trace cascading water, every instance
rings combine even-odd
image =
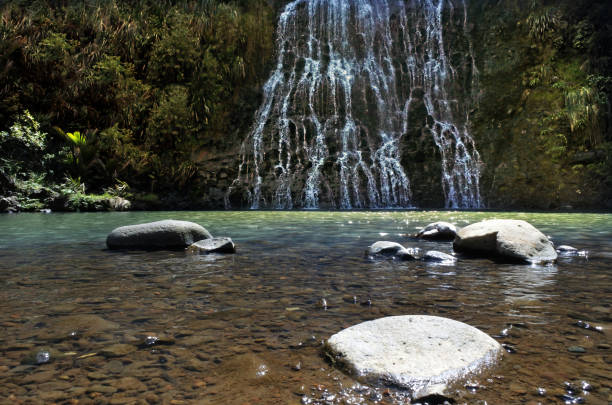
[[[346,209],[408,207],[412,206],[410,181],[402,164],[401,147],[407,132],[412,110],[417,103],[425,107],[424,126],[431,135],[439,151],[442,172],[441,180],[446,206],[450,208],[476,208],[480,206],[479,188],[480,158],[468,130],[470,97],[452,98],[453,83],[461,77],[470,77],[473,86],[477,79],[476,65],[453,67],[444,40],[444,17],[457,22],[456,6],[462,9],[463,34],[467,35],[467,12],[464,4],[451,0],[297,0],[288,4],[280,16],[277,31],[277,65],[264,87],[263,100],[248,138],[243,145],[239,175],[228,192],[228,196],[241,186],[246,186],[251,208],[316,208],[322,205]]]

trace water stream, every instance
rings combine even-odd
[[[468,17],[464,3],[452,0],[297,0],[288,4],[280,15],[277,31],[277,64],[263,90],[263,99],[251,131],[243,146],[239,175],[227,194],[242,186],[247,187],[251,209],[272,208],[281,209],[326,207],[343,209],[409,207],[413,205],[410,180],[402,160],[402,143],[413,120],[419,120],[425,135],[432,137],[439,151],[441,163],[441,185],[447,207],[476,208],[481,206],[479,191],[480,159],[469,130],[469,112],[478,77],[468,33]],[[453,62],[445,31],[450,28],[468,45],[461,62]],[[469,89],[463,92],[457,84],[467,82]],[[423,109],[418,118],[410,114]]]

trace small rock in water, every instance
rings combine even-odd
[[[366,255],[372,256],[379,255],[394,255],[400,251],[403,251],[405,248],[401,245],[399,243],[387,241],[378,241],[371,245],[370,245],[366,251]]]
[[[158,340],[159,339],[155,336],[147,336],[144,341],[144,344],[147,346],[152,346],[156,344]]]
[[[373,256],[383,256],[396,258],[402,260],[416,260],[419,252],[419,248],[406,248],[400,244],[395,242],[385,241],[378,241],[371,245],[370,245],[366,251],[366,256],[372,257]]]
[[[423,260],[429,262],[435,262],[445,264],[451,264],[457,261],[456,257],[442,252],[436,251],[427,251],[423,257]]]
[[[420,252],[420,249],[416,248],[406,248],[399,251],[395,254],[395,258],[397,258],[403,260],[417,260]]]
[[[362,302],[361,303],[362,306],[372,306],[372,303],[371,298],[368,298],[366,301]]]
[[[580,320],[574,324],[574,325],[579,327],[585,329],[597,332],[599,333],[603,333],[603,328],[600,326],[595,326],[590,324],[590,323]]]
[[[329,309],[328,308],[327,302],[325,298],[321,298],[321,300],[319,302],[320,307],[324,309],[325,310]]]
[[[570,346],[569,348],[568,346],[568,351],[574,353],[586,353],[586,349],[584,347],[578,346]]]
[[[577,256],[586,257],[588,256],[588,252],[584,250],[579,250],[576,248],[571,246],[565,245],[561,245],[556,248],[557,253],[562,256]]]
[[[36,353],[36,364],[42,364],[47,363],[50,361],[51,357],[50,353],[47,351],[42,350]]]
[[[172,345],[175,343],[175,339],[173,337],[162,334],[157,334],[149,332],[145,334],[138,336],[141,339],[141,343],[137,345],[140,348],[145,348],[154,346],[165,345]]]
[[[236,249],[234,244],[231,238],[227,237],[216,237],[214,238],[206,239],[198,241],[189,246],[186,250],[190,253],[208,254],[211,253],[235,253]]]
[[[446,222],[439,221],[428,225],[415,236],[419,238],[431,240],[446,241],[452,241],[455,237],[457,233],[457,228],[453,224]]]
[[[585,402],[584,398],[580,397],[573,396],[569,394],[565,394],[567,395],[563,395],[560,397],[563,402],[568,405],[575,404],[581,404],[585,403]]]
[[[40,365],[52,362],[62,356],[62,353],[57,350],[50,348],[37,348],[30,352],[22,359],[21,364],[26,365]]]

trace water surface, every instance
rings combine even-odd
[[[156,212],[0,215],[0,396],[10,403],[63,403],[75,398],[80,403],[196,403],[231,404],[399,404],[408,402],[402,393],[390,388],[364,386],[330,366],[321,354],[320,342],[349,325],[384,316],[408,314],[440,315],[468,323],[495,337],[507,349],[500,366],[452,390],[458,403],[579,403],[605,404],[612,400],[610,331],[611,315],[612,214],[553,214],[474,212],[314,212]],[[391,240],[412,247],[452,252],[452,244],[416,241],[408,236],[434,220],[447,220],[461,226],[487,218],[526,219],[559,244],[569,244],[588,251],[587,257],[561,258],[554,266],[501,265],[482,259],[463,260],[452,266],[364,258],[363,250],[376,240]],[[168,218],[197,221],[216,236],[231,236],[239,249],[236,255],[191,256],[181,252],[112,252],[105,250],[105,236],[115,227]],[[52,362],[35,366],[29,364],[39,351],[49,351]]]

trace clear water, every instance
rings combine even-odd
[[[345,327],[382,316],[409,314],[439,315],[468,323],[497,338],[508,350],[497,369],[452,389],[457,403],[564,403],[582,397],[587,403],[604,404],[611,400],[612,254],[612,214],[555,214],[468,212],[310,212],[193,212],[45,214],[0,215],[0,399],[0,403],[61,403],[74,399],[81,403],[156,403],[267,404],[394,404],[409,403],[402,393],[391,388],[362,386],[328,364],[321,352],[320,342]],[[569,244],[588,251],[588,257],[561,258],[556,265],[543,267],[501,264],[479,259],[463,260],[452,266],[429,265],[421,262],[372,261],[363,256],[364,248],[378,240],[395,240],[405,245],[451,252],[449,243],[420,242],[407,237],[434,220],[448,220],[461,226],[487,218],[515,218],[528,220],[559,244]],[[106,252],[105,237],[116,226],[159,220],[165,217],[199,222],[215,235],[233,237],[239,251],[234,255],[189,256],[181,252]],[[50,352],[51,362],[35,366],[21,363],[45,350]],[[126,343],[128,350],[119,357],[108,357],[109,345]],[[146,346],[146,336],[157,336],[160,344]],[[592,388],[582,391],[583,380]]]

